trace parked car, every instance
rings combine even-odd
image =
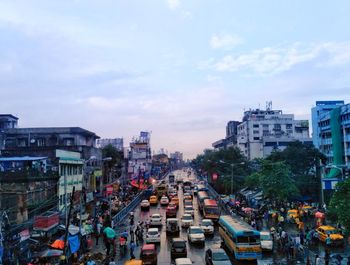
[[[193,265],[193,263],[191,259],[189,258],[178,258],[176,259],[175,260],[175,265]]]
[[[193,226],[193,218],[191,214],[184,214],[181,219],[181,225],[182,227],[186,227],[186,228],[191,226],[192,224]]]
[[[202,228],[198,226],[190,226],[187,232],[189,241],[191,243],[199,243],[204,244],[205,242],[205,237],[204,232]]]
[[[153,226],[151,225],[156,226],[161,226],[162,224],[162,218],[160,214],[152,214],[150,218],[150,225]]]
[[[149,203],[150,201],[150,205],[157,205],[158,204],[158,200],[157,196],[153,195],[151,197],[150,195]]]
[[[148,243],[160,243],[160,234],[158,228],[149,228],[146,234],[145,242]]]
[[[260,237],[261,247],[263,251],[273,251],[273,240],[270,232],[268,231],[261,231],[260,233]]]
[[[188,205],[184,207],[184,213],[187,214],[192,214],[190,215],[194,216],[194,209],[192,205]]]
[[[169,203],[166,209],[166,218],[171,217],[176,217],[177,212],[177,208],[176,204],[172,203]]]
[[[230,265],[232,264],[228,256],[224,250],[220,248],[218,249],[208,249],[206,252],[205,259],[206,265]]]
[[[147,200],[142,200],[141,205],[141,210],[149,210],[150,206],[150,202]]]
[[[187,257],[187,247],[186,242],[184,239],[180,238],[173,238],[171,241],[171,257],[172,259],[175,258]]]
[[[140,258],[143,262],[143,265],[157,265],[157,253],[156,248],[154,244],[144,244],[142,248],[141,249]]]
[[[166,233],[169,234],[179,234],[180,230],[179,224],[179,220],[176,218],[168,218],[166,221]]]
[[[205,235],[206,234],[210,235],[214,234],[214,228],[213,221],[210,219],[202,219],[202,221],[200,226],[203,230]]]
[[[167,196],[162,196],[160,202],[161,205],[168,205],[169,204],[169,200]]]
[[[318,238],[321,242],[325,242],[327,237],[329,236],[331,239],[332,245],[338,246],[344,244],[344,239],[343,235],[339,233],[339,231],[335,228],[331,226],[327,225],[323,225],[325,226],[319,226],[316,230],[316,231]]]

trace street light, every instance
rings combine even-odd
[[[325,167],[330,168],[334,168],[338,169],[341,173],[342,181],[344,178],[343,171],[343,167],[336,165],[330,164]]]
[[[232,196],[233,192],[233,180],[234,182],[233,174],[233,170],[235,165],[244,165],[245,163],[246,162],[234,163],[228,163],[222,160],[217,161],[223,164],[226,164],[231,166],[231,193],[230,193]]]

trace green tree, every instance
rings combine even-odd
[[[123,152],[120,151],[110,144],[109,144],[102,148],[102,158],[107,160],[105,160],[105,162],[110,171],[113,167],[115,167],[119,175],[121,172],[119,171],[121,171],[123,160]],[[109,158],[111,159],[106,159]]]
[[[279,201],[283,201],[287,200],[293,195],[297,195],[299,192],[297,187],[294,182],[290,177],[291,173],[290,168],[283,162],[272,162],[267,160],[263,162],[261,171],[256,172],[251,175],[246,179],[246,183],[252,187],[261,187],[264,195],[272,200]]]
[[[350,179],[347,179],[343,181],[338,183],[336,187],[336,190],[333,195],[331,199],[329,207],[329,211],[330,213],[335,215],[339,223],[343,226],[344,226],[347,232],[350,233]]]
[[[325,156],[317,149],[313,146],[308,144],[304,144],[299,141],[295,141],[290,143],[287,148],[282,151],[278,151],[274,152],[268,157],[265,159],[274,162],[285,162],[286,165],[288,165],[291,171],[291,176],[299,190],[301,195],[319,194],[320,182],[320,178],[319,174],[316,174],[316,170],[319,165],[320,161],[325,162]]]

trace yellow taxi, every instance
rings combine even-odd
[[[143,261],[142,260],[132,259],[133,260],[129,260],[124,263],[124,265],[143,265]]]
[[[151,197],[150,195],[149,203],[150,201],[150,205],[157,205],[158,203],[158,197],[154,195],[152,195]]]
[[[177,208],[179,205],[179,198],[177,197],[173,197],[171,200],[172,203],[176,204]]]
[[[298,224],[299,222],[299,211],[295,209],[290,209],[289,211],[288,209],[287,215],[287,219],[289,222]]]
[[[319,226],[316,230],[318,237],[319,240],[323,242],[326,242],[326,239],[329,235],[330,239],[331,237],[332,245],[343,245],[344,243],[344,239],[343,235],[341,235],[337,229],[331,226],[327,225],[322,225],[324,226]]]

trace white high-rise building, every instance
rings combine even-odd
[[[264,110],[260,110],[260,109],[245,111],[242,122],[237,128],[237,146],[249,160],[256,158],[264,158],[269,155],[275,150],[282,150],[286,148],[289,143],[297,140],[305,143],[312,144],[312,140],[309,136],[309,124],[308,120],[294,120],[294,114],[283,114],[281,110],[271,110],[271,104]]]

